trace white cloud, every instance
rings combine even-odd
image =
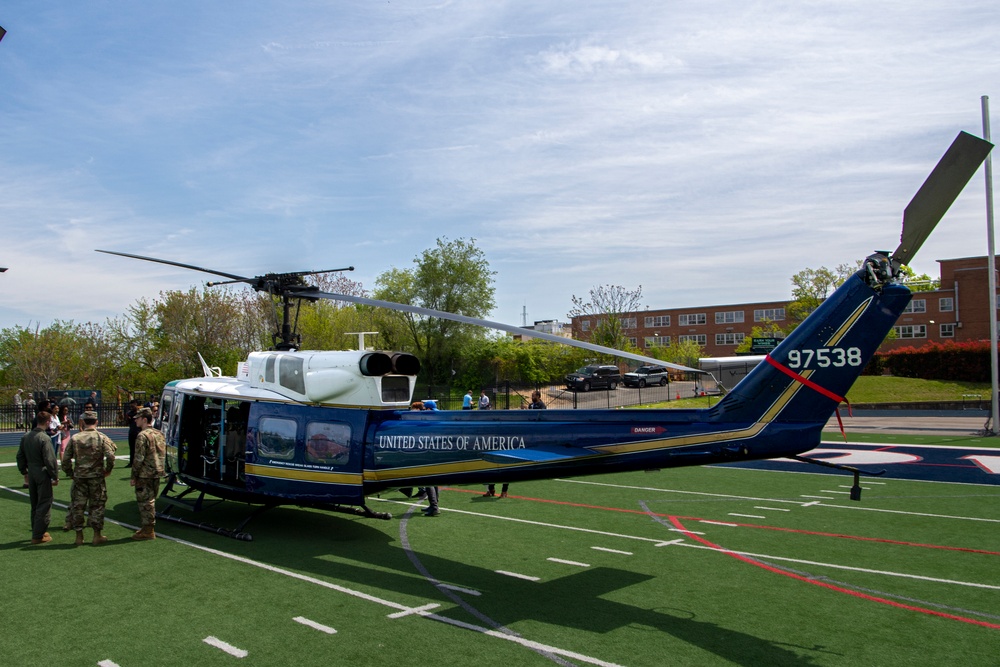
[[[979,97],[1000,73],[993,43],[1000,21],[996,3],[911,3],[825,2],[692,5],[597,1],[567,7],[552,2],[265,4],[235,8],[194,3],[120,9],[112,19],[85,5],[50,14],[28,4],[11,9],[2,51],[0,118],[0,210],[8,239],[0,326],[63,317],[102,319],[142,296],[201,282],[201,275],[93,254],[92,247],[108,247],[247,274],[354,263],[366,284],[391,266],[405,266],[438,236],[478,238],[498,272],[497,319],[519,322],[522,304],[538,319],[564,316],[570,297],[600,283],[641,284],[652,307],[784,298],[791,274],[807,266],[834,266],[897,243],[901,210],[959,129],[979,132]],[[936,274],[935,258],[984,254],[980,176],[915,262],[919,270]],[[72,286],[83,284],[101,306],[88,310]]]

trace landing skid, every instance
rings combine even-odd
[[[193,521],[171,514],[173,510],[178,507],[186,509],[192,512],[199,512],[208,507],[212,507],[225,501],[221,499],[212,499],[206,504],[205,500],[206,492],[189,487],[177,495],[171,495],[177,477],[172,473],[159,497],[160,503],[166,505],[165,510],[156,513],[156,518],[196,528],[242,541],[253,541],[252,535],[243,531],[247,524],[255,517],[267,510],[277,506],[277,504],[266,504],[255,508],[239,525],[232,529],[222,528],[206,522]],[[199,493],[196,499],[189,499],[185,497],[195,492]]]
[[[164,509],[156,514],[157,518],[243,541],[253,541],[253,535],[243,531],[248,523],[258,515],[284,503],[270,503],[256,506],[239,525],[231,529],[216,526],[206,522],[199,522],[180,517],[172,513],[177,507],[193,512],[198,512],[223,502],[225,500],[212,498],[206,502],[206,492],[189,486],[180,493],[174,494],[174,486],[177,481],[177,477],[171,473],[158,499],[161,505],[165,505]],[[364,504],[359,506],[317,503],[297,505],[299,506],[372,519],[392,520],[391,513],[374,511]],[[188,498],[189,494],[196,493],[197,497]]]
[[[312,504],[308,505],[300,505],[300,507],[308,507],[326,511],[340,513],[368,518],[384,520],[392,520],[392,514],[387,512],[375,512],[365,505],[356,506],[350,505],[320,504]]]

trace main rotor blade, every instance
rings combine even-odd
[[[318,298],[379,307],[420,315],[440,318],[462,323],[490,328],[576,347],[587,350],[629,359],[652,365],[667,367],[677,370],[703,373],[703,371],[641,355],[629,353],[616,349],[536,331],[492,321],[441,311],[404,304],[348,295],[316,291],[289,292],[290,297],[314,299]]]
[[[892,254],[892,259],[900,264],[908,264],[985,159],[993,144],[965,132],[960,132],[949,148],[913,198],[904,211],[900,246]]]
[[[174,266],[221,276],[232,279],[235,282],[250,282],[252,279],[240,276],[182,263],[166,260],[113,251],[110,251],[97,249],[96,251],[102,253],[115,255]]]
[[[355,266],[349,266],[336,269],[312,271],[303,271],[287,273],[281,275],[294,276],[302,276],[335,272],[355,271]]]

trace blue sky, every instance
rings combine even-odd
[[[572,297],[603,283],[643,288],[643,305],[661,308],[788,299],[792,274],[806,267],[835,266],[898,245],[901,211],[960,129],[982,135],[981,99],[1000,79],[1000,4],[990,1],[829,2],[424,1],[82,3],[12,2],[0,8],[0,24],[9,32],[0,44],[0,267],[0,327],[65,320],[104,322],[139,298],[203,283],[209,276],[92,252],[97,248],[155,256],[243,275],[355,265],[351,278],[369,287],[390,267],[406,267],[439,237],[474,237],[497,273],[494,319],[509,323],[566,317]],[[912,265],[937,276],[937,259],[986,254],[984,178],[979,172]]]

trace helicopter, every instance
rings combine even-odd
[[[854,472],[851,499],[860,500],[859,470],[801,456],[819,445],[822,430],[912,298],[902,279],[904,269],[991,150],[993,144],[961,131],[905,210],[900,244],[894,252],[877,251],[758,365],[717,403],[706,409],[410,411],[420,360],[406,352],[363,349],[338,351],[301,350],[289,321],[292,301],[329,299],[392,309],[518,333],[522,328],[421,307],[322,291],[303,280],[312,271],[245,277],[173,261],[106,250],[98,252],[181,267],[227,278],[207,285],[245,283],[282,300],[284,319],[272,350],[250,353],[231,377],[202,361],[204,377],[173,380],[162,389],[160,414],[167,447],[165,466],[168,477],[160,499],[166,507],[158,516],[244,540],[253,538],[242,529],[258,512],[280,505],[299,505],[388,520],[391,515],[368,508],[366,498],[389,490],[438,485],[488,484],[788,457]],[[171,513],[178,504],[203,510],[206,496],[258,506],[235,530],[186,520]],[[533,332],[531,336],[680,370],[696,370],[580,341]]]

